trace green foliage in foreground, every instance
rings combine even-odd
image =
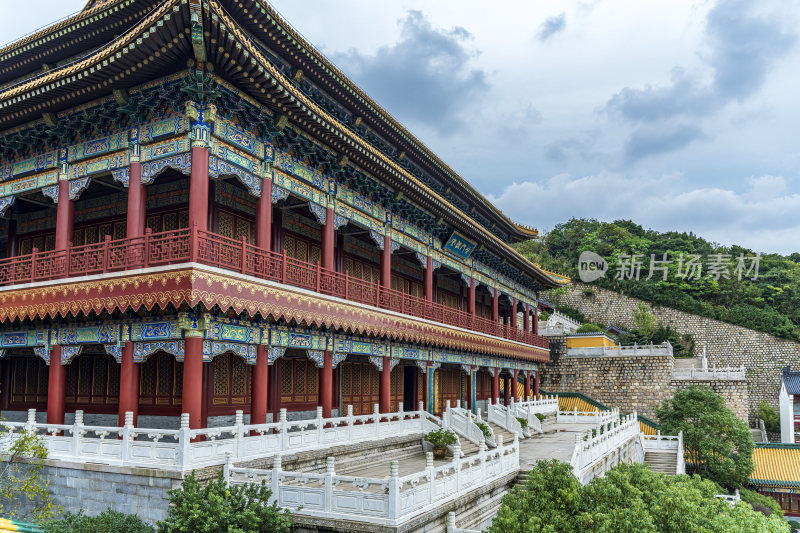
[[[788,524],[779,516],[766,516],[753,510],[749,504],[742,502],[733,507],[714,496],[719,493],[718,485],[695,476],[669,476],[652,472],[646,465],[621,465],[582,487],[573,475],[569,464],[553,460],[538,462],[530,472],[526,484],[516,488],[504,497],[501,508],[490,529],[489,533],[576,533],[585,531],[608,533],[731,533],[789,533]]]
[[[271,494],[265,483],[227,486],[221,476],[203,485],[191,474],[184,481],[181,487],[169,491],[171,505],[167,519],[157,525],[159,533],[289,533],[292,523],[287,513],[268,501]]]
[[[738,418],[725,403],[723,398],[707,386],[692,386],[676,391],[672,398],[664,401],[662,405],[656,409],[656,414],[665,434],[675,435],[682,431],[688,468],[706,478],[733,488],[740,488],[748,483],[754,466],[752,457],[754,446],[750,430],[746,423]]]
[[[45,533],[95,533],[99,532],[108,533],[155,533],[155,528],[143,522],[139,517],[122,513],[109,509],[96,516],[86,516],[82,511],[76,514],[67,513],[60,519],[45,525],[44,529]]]
[[[740,489],[740,496],[742,500],[750,504],[756,510],[765,514],[775,514],[779,516],[784,516],[783,510],[775,499],[757,492],[746,489]]]
[[[60,507],[53,504],[49,489],[49,482],[42,472],[48,452],[43,437],[32,431],[18,430],[12,435],[8,426],[4,426],[0,431],[0,439],[5,440],[6,444],[0,451],[0,516],[15,518],[32,519],[38,522],[46,522],[62,511]],[[25,507],[30,508],[29,512],[22,512]]]

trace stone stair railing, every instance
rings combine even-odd
[[[528,423],[528,427],[532,432],[543,433],[541,422],[536,415],[539,414],[543,415],[554,414],[558,413],[558,401],[557,397],[553,396],[537,400],[531,400],[516,402],[513,403],[515,417],[524,418]]]
[[[636,412],[630,415],[620,416],[616,413],[616,418],[584,433],[576,435],[575,446],[571,460],[574,475],[581,483],[585,483],[589,473],[593,472],[595,468],[632,441],[639,438],[640,434],[639,424]]]
[[[683,369],[673,368],[672,375],[672,380],[737,380],[741,381],[746,380],[746,369],[744,365],[737,367],[716,367],[715,365],[709,368],[687,368]]]
[[[479,444],[479,453],[462,458],[458,444],[451,462],[436,467],[431,453],[426,454],[426,464],[423,470],[400,477],[398,461],[392,461],[387,469],[388,477],[374,478],[338,475],[335,471],[335,458],[327,457],[325,473],[291,472],[282,469],[280,455],[275,456],[272,469],[257,469],[237,467],[229,460],[225,464],[223,476],[228,484],[260,483],[264,479],[272,492],[271,501],[297,514],[319,518],[361,522],[381,526],[398,526],[414,518],[437,509],[446,501],[453,501],[486,484],[519,471],[519,443],[518,438],[506,446],[498,436],[498,447],[489,451],[484,443]]]
[[[619,409],[605,410],[601,410],[597,408],[593,411],[578,411],[576,407],[571,411],[558,410],[557,415],[557,423],[562,424],[603,424],[619,418]]]
[[[513,397],[511,400],[508,407],[504,406],[499,403],[493,403],[490,397],[487,407],[487,421],[500,427],[521,438],[525,436],[521,425],[514,415],[515,411]]]
[[[377,403],[372,414],[356,416],[352,415],[352,406],[347,406],[347,416],[322,418],[322,408],[318,406],[315,418],[288,422],[286,409],[281,409],[278,422],[262,424],[243,424],[243,411],[236,411],[235,424],[231,426],[199,429],[189,429],[189,414],[181,415],[180,429],[154,429],[133,427],[133,413],[126,413],[124,427],[83,425],[83,411],[75,411],[75,421],[73,425],[36,423],[36,410],[29,410],[27,422],[0,422],[3,429],[0,447],[5,447],[24,432],[32,432],[42,436],[50,458],[83,463],[95,463],[185,471],[207,466],[223,465],[228,454],[237,461],[267,457],[272,455],[338,446],[413,434],[423,434],[442,426],[441,420],[423,410],[404,412],[401,403],[396,413],[379,413]]]
[[[676,475],[685,474],[685,465],[683,439],[682,431],[677,435],[662,435],[659,430],[656,435],[648,435],[642,434],[642,443],[644,452],[668,452],[675,455]]]
[[[484,435],[480,428],[475,424],[469,411],[460,407],[460,401],[457,401],[456,407],[452,407],[447,399],[445,412],[442,419],[444,425],[452,430],[459,436],[477,445],[485,441]]]
[[[447,518],[447,526],[446,533],[481,533],[480,531],[460,528],[456,528],[456,516],[454,512],[449,512]]]

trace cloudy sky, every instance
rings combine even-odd
[[[517,221],[546,230],[571,217],[628,218],[653,229],[691,231],[717,242],[742,244],[763,252],[800,252],[800,148],[796,131],[800,110],[799,38],[800,5],[794,2],[725,0],[692,1],[668,0],[486,1],[470,0],[275,0],[273,4],[300,32],[457,171]],[[80,8],[85,0],[28,0],[25,11],[9,0],[0,0],[0,40],[10,40]]]

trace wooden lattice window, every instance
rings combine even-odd
[[[374,405],[379,402],[379,375],[375,366],[368,362],[342,362],[339,367],[342,374],[342,398],[344,410],[347,405],[352,405],[354,415],[373,413]]]
[[[11,380],[10,387],[10,407],[18,409],[34,408],[46,404],[48,388],[49,368],[43,359],[33,356],[27,357],[9,357],[10,370],[9,375]]]
[[[117,405],[119,400],[120,365],[110,356],[106,354],[83,354],[74,359],[66,368],[66,388],[65,401],[67,405],[76,406],[85,410],[91,410],[91,406]]]
[[[405,367],[401,365],[397,365],[394,369],[391,370],[390,378],[391,382],[390,397],[390,410],[393,412],[397,412],[399,403],[403,402],[404,394],[404,381]]]
[[[159,352],[150,356],[140,367],[140,406],[152,406],[175,407],[181,405],[183,382],[183,364],[176,361],[173,355],[163,352]]]
[[[437,293],[437,302],[448,307],[456,309],[460,309],[460,300],[459,296],[441,289],[440,287]]]
[[[285,358],[280,358],[281,405],[292,411],[307,410],[312,410],[316,408],[319,399],[318,392],[319,369],[313,362],[305,358]]]
[[[485,400],[491,397],[492,381],[492,377],[489,372],[483,370],[479,370],[476,375],[476,400]]]
[[[251,375],[250,368],[242,358],[232,354],[228,353],[216,356],[213,361],[213,386],[212,407],[241,407],[250,404],[250,385]]]
[[[149,228],[153,233],[157,233],[177,229],[188,227],[188,211],[182,210],[177,212],[173,211],[165,213],[148,214],[146,218],[146,228]]]
[[[218,225],[219,235],[240,241],[243,236],[249,244],[254,244],[254,230],[253,223],[250,219],[239,216],[224,210],[219,211]]]
[[[375,266],[353,258],[354,257],[346,256],[344,262],[345,269],[351,277],[373,283],[380,283],[380,267]]]
[[[443,412],[446,405],[446,401],[450,400],[451,406],[456,406],[456,400],[462,399],[461,382],[461,370],[448,368],[440,368],[436,370],[435,380],[438,380],[438,400],[436,408],[436,412]]]

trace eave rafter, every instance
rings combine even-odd
[[[216,1],[209,0],[209,13],[212,18],[212,44],[216,38],[217,52],[223,56],[216,59],[225,66],[225,73],[239,85],[249,86],[255,94],[282,113],[301,128],[322,139],[335,150],[358,160],[363,168],[386,179],[387,184],[395,190],[403,190],[412,201],[445,217],[451,224],[502,256],[511,258],[516,267],[536,274],[537,281],[547,286],[556,285],[551,278],[538,270],[512,248],[486,229],[477,225],[468,217],[444,198],[430,189],[396,163],[361,139],[294,87],[285,76],[272,66]]]
[[[303,73],[313,77],[315,83],[342,102],[358,116],[357,121],[368,121],[370,127],[394,144],[403,157],[395,158],[399,163],[404,158],[413,158],[416,163],[430,172],[439,180],[456,187],[472,206],[484,216],[500,225],[502,229],[524,239],[538,236],[538,232],[515,223],[490,203],[467,182],[456,173],[354,84],[341,72],[332,65],[283,20],[267,3],[256,0],[222,0],[237,10],[239,15],[250,22],[258,37],[266,42],[274,42]]]
[[[556,285],[551,278],[532,265],[502,240],[411,174],[399,164],[364,140],[300,91],[285,74],[276,69],[254,44],[249,36],[224,10],[217,0],[166,0],[135,26],[108,46],[77,62],[49,72],[0,93],[0,124],[14,124],[106,94],[119,87],[127,87],[143,82],[170,65],[185,64],[186,58],[196,57],[197,61],[215,65],[217,72],[254,96],[255,100],[273,110],[297,128],[314,137],[367,172],[377,176],[395,191],[403,191],[405,198],[444,220],[501,257],[508,258],[510,266],[530,275],[535,282],[548,286]]]

